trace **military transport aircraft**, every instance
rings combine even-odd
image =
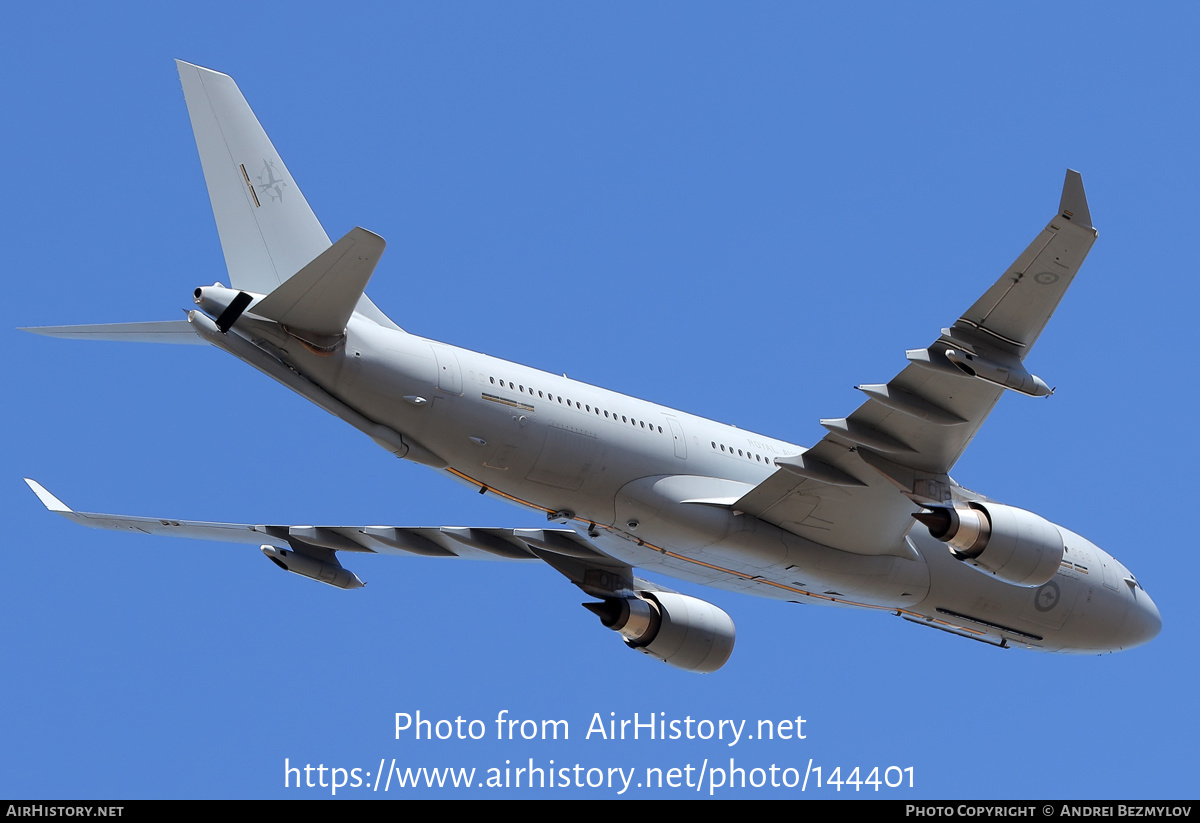
[[[1022,364],[1096,239],[1080,175],[1068,170],[1059,209],[1033,242],[986,292],[927,348],[907,351],[907,365],[888,383],[860,385],[866,400],[846,418],[821,420],[828,434],[811,449],[407,333],[364,295],[384,248],[383,238],[357,227],[332,244],[231,77],[182,61],[178,68],[228,270],[229,283],[197,287],[187,320],[29,329],[55,337],[214,345],[249,364],[368,435],[389,452],[445,472],[481,490],[544,513],[546,527],[521,529],[388,525],[240,525],[74,512],[32,479],[27,482],[48,509],[89,527],[254,544],[278,567],[347,590],[363,584],[338,558],[359,553],[544,561],[595,600],[585,605],[632,648],[683,669],[709,673],[724,665],[734,647],[734,623],[721,608],[634,576],[636,568],[715,587],[783,600],[872,609],[997,646],[1080,653],[1124,650],[1150,641],[1162,627],[1157,606],[1126,567],[1091,542],[1030,512],[998,503],[957,485],[948,473],[1006,389],[1038,398],[1052,390]]]

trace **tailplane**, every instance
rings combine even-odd
[[[305,332],[305,340],[318,347],[331,347],[341,340],[349,320],[385,247],[384,239],[358,226],[352,230],[265,297],[254,306],[253,314],[276,321],[296,333]]]
[[[130,342],[145,342],[190,345],[206,345],[206,341],[197,335],[187,320],[173,320],[130,323],[27,327],[20,330],[50,337],[69,339]]]

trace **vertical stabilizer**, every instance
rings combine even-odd
[[[330,240],[231,76],[177,60],[178,69],[232,287],[264,294],[271,292],[330,247]],[[363,295],[356,310],[380,323],[396,327]]]

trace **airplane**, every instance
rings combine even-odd
[[[866,399],[847,417],[819,421],[828,433],[811,449],[405,332],[364,293],[386,242],[361,226],[332,243],[231,76],[177,60],[177,65],[230,280],[196,288],[186,320],[31,328],[26,331],[59,338],[210,345],[229,353],[359,430],[393,455],[431,467],[478,490],[540,513],[545,522],[534,528],[219,523],[75,512],[34,480],[25,481],[48,509],[84,526],[254,545],[284,570],[346,590],[364,585],[340,560],[357,553],[544,562],[593,599],[584,605],[631,648],[682,670],[706,673],[722,668],[734,650],[735,626],[724,609],[640,577],[645,572],[777,600],[874,610],[992,646],[1065,653],[1111,653],[1147,643],[1162,630],[1158,608],[1128,568],[1090,541],[1029,511],[999,503],[957,484],[948,474],[1003,393],[1045,398],[1054,391],[1023,363],[1097,238],[1079,173],[1067,171],[1058,210],[1032,243],[984,294],[928,347],[906,352],[907,365],[887,383],[858,385]]]

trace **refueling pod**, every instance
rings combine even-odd
[[[960,351],[950,348],[945,351],[946,358],[963,373],[1033,397],[1041,397],[1053,394],[1053,389],[1040,378],[1030,373],[1018,362],[1000,363],[970,352]]]
[[[333,562],[329,562],[292,550],[283,549],[269,545],[261,545],[261,550],[271,561],[284,570],[342,589],[354,589],[361,588],[365,585],[357,576],[337,563],[335,553],[329,552]]]

